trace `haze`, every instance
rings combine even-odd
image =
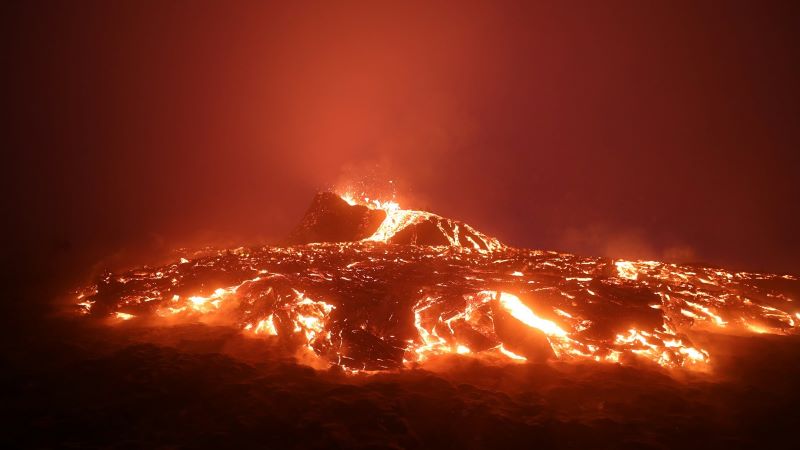
[[[742,269],[799,273],[797,185],[800,104],[797,5],[669,2],[659,3],[587,2],[579,8],[557,2],[458,4],[447,6],[344,4],[270,5],[263,2],[75,2],[4,5],[11,113],[5,200],[14,232],[7,236],[10,257],[88,263],[185,245],[268,243],[282,238],[297,223],[316,191],[359,180],[393,181],[405,207],[427,209],[464,221],[510,245],[615,257],[704,262]]]

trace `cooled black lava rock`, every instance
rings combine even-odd
[[[373,234],[378,228],[386,217],[386,213],[382,210],[372,209],[362,205],[351,205],[332,192],[321,192],[316,195],[298,227],[291,232],[286,241],[290,245],[320,242],[348,242],[361,240]]]
[[[435,215],[430,214],[417,222],[409,225],[399,231],[389,239],[389,243],[403,245],[420,245],[441,246],[452,245],[487,250],[491,249],[490,239],[477,233],[464,223]]]

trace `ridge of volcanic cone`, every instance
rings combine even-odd
[[[465,223],[439,216],[431,212],[401,209],[395,204],[391,207],[384,207],[377,201],[375,206],[347,201],[334,192],[320,192],[315,197],[300,223],[289,235],[286,241],[289,245],[315,243],[370,241],[404,245],[442,246],[464,247],[491,251],[504,247],[497,239],[484,235]]]
[[[325,242],[340,242],[359,241],[372,235],[386,218],[386,212],[382,210],[369,208],[363,205],[350,205],[339,196],[331,192],[320,192],[315,196],[300,223],[289,235],[286,240],[289,245]]]

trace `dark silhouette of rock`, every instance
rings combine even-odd
[[[381,209],[360,205],[350,205],[334,192],[321,192],[316,195],[300,223],[290,234],[285,243],[289,245],[330,242],[354,242],[370,237],[376,232],[387,217],[387,212]],[[464,223],[423,211],[406,211],[413,214],[413,219],[381,240],[388,243],[402,245],[439,246],[457,246],[489,250],[502,246],[497,240],[482,234]]]
[[[404,245],[450,245],[450,242],[445,235],[439,228],[435,222],[437,222],[437,218],[430,218],[415,224],[410,225],[401,230],[392,237],[388,242]]]
[[[319,242],[344,242],[357,241],[368,237],[374,233],[386,217],[386,213],[381,210],[373,209],[360,205],[350,205],[333,192],[321,192],[316,195],[298,227],[293,230],[287,238],[286,243],[292,245]]]
[[[476,247],[482,250],[490,250],[489,238],[476,232],[464,223],[432,214],[428,214],[416,223],[411,224],[399,231],[389,239],[389,243],[405,245],[431,245],[435,246],[446,245],[453,245],[472,248]]]

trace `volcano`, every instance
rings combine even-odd
[[[696,333],[797,335],[800,330],[800,311],[791,297],[800,285],[796,276],[728,271],[720,268],[649,261],[618,260],[510,247],[462,222],[424,211],[401,209],[398,204],[326,192],[317,195],[303,218],[282,245],[198,251],[163,266],[139,268],[116,274],[107,272],[76,294],[77,312],[111,322],[140,321],[150,324],[209,323],[232,327],[287,351],[315,358],[320,364],[350,372],[399,370],[414,367],[445,355],[462,355],[484,361],[519,364],[552,360],[590,362],[594,364],[650,365],[679,370],[710,370],[715,354],[694,341]]]
[[[331,192],[322,192],[317,195],[299,225],[290,235],[287,241],[291,244],[301,244],[331,242],[370,241],[392,244],[428,246],[464,246],[480,250],[495,250],[503,247],[497,239],[491,238],[477,231],[465,223],[445,218],[429,212],[400,209],[398,203],[363,200],[365,204],[359,204],[348,195],[343,197]]]

